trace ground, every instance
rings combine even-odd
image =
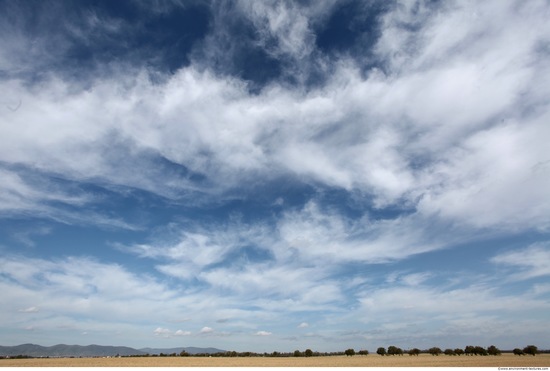
[[[512,354],[505,354],[501,356],[433,356],[426,354],[418,356],[382,356],[376,355],[360,356],[300,357],[279,358],[265,357],[242,357],[228,358],[206,357],[135,357],[113,358],[92,358],[6,359],[0,360],[0,367],[91,367],[389,367],[512,367],[550,367],[550,354],[543,354],[535,356],[516,356]]]

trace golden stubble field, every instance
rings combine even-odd
[[[17,359],[0,359],[0,366],[9,367],[550,367],[550,354],[543,354],[535,356],[517,356],[510,354],[506,354],[499,356],[432,356],[424,353],[418,356],[382,356],[374,355],[349,357],[345,356],[315,357],[291,357],[287,358],[255,357],[220,358],[214,357],[134,357],[112,358],[81,358]]]

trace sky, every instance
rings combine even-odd
[[[0,0],[0,344],[91,344],[165,348],[189,346],[260,352],[305,350],[338,351],[394,345],[403,348],[490,346],[508,349],[534,344],[541,349],[550,349],[550,34],[550,4],[545,0],[429,1],[130,1],[29,1]]]

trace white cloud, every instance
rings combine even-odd
[[[52,230],[51,228],[43,226],[39,227],[34,227],[30,229],[22,229],[18,230],[16,229],[11,232],[11,237],[15,240],[27,246],[31,247],[35,246],[34,236],[41,236],[50,234]]]
[[[462,223],[472,225],[478,228],[492,227],[521,230],[532,227],[545,231],[550,227],[550,219],[547,213],[550,207],[550,203],[546,201],[545,192],[550,186],[550,174],[545,166],[546,158],[542,145],[542,138],[548,130],[542,118],[535,121],[527,121],[522,124],[512,123],[477,133],[463,143],[463,147],[450,153],[445,162],[435,166],[431,175],[440,185],[429,187],[421,198],[417,208],[424,214],[436,214],[442,217],[458,220]]]
[[[254,335],[259,336],[268,336],[272,335],[272,333],[267,331],[259,331]]]
[[[240,1],[230,4],[223,4],[213,7],[213,18],[211,22],[211,31],[199,48],[195,48],[193,55],[194,64],[198,66],[216,66],[212,69],[241,74],[241,66],[234,62],[240,59],[243,52],[247,47],[256,50],[260,50],[271,58],[280,62],[282,76],[286,76],[289,80],[306,82],[311,69],[328,70],[328,63],[316,49],[314,28],[329,16],[336,1],[313,2],[309,4],[275,0],[275,1],[256,2]],[[236,41],[231,35],[235,28],[241,29],[243,23],[252,26],[254,30],[253,35],[243,35]]]
[[[301,323],[296,327],[301,328],[305,328],[309,327],[309,324],[307,322],[303,322]]]
[[[27,212],[31,210],[42,209],[49,209],[41,203],[58,202],[72,205],[81,206],[92,201],[87,195],[81,194],[70,194],[60,187],[53,184],[49,184],[42,179],[38,182],[34,182],[24,179],[14,171],[3,169],[0,168],[0,175],[4,181],[0,193],[0,200],[1,201],[0,211],[4,212],[15,211]]]
[[[76,179],[98,178],[109,183],[138,187],[172,197],[182,190],[198,191],[197,187],[187,179],[159,171],[154,163],[143,161],[147,150],[218,182],[201,191],[219,191],[242,183],[247,177],[283,173],[312,178],[325,184],[374,194],[375,206],[386,206],[405,199],[413,203],[421,199],[420,208],[430,213],[444,212],[444,216],[469,220],[471,215],[477,215],[477,225],[501,225],[511,216],[545,227],[548,205],[539,206],[537,211],[522,217],[518,209],[533,209],[532,203],[547,186],[547,177],[529,173],[529,169],[548,160],[541,139],[547,117],[519,117],[530,102],[518,98],[542,99],[550,93],[534,78],[544,71],[540,62],[526,63],[535,56],[532,51],[524,48],[509,55],[488,55],[478,64],[460,60],[453,64],[435,60],[432,69],[419,71],[403,69],[394,77],[374,73],[365,78],[349,63],[340,65],[326,86],[306,94],[275,87],[249,97],[241,81],[196,71],[193,66],[180,70],[164,84],[152,84],[144,74],[132,76],[134,83],[127,85],[127,77],[112,81],[98,81],[92,90],[75,92],[58,79],[46,82],[40,91],[31,90],[15,82],[2,82],[5,88],[23,97],[24,103],[16,113],[4,112],[2,117],[8,123],[2,126],[3,150],[0,154],[4,160],[26,163]],[[527,185],[536,193],[507,206],[497,200]],[[488,221],[482,220],[476,207],[481,199],[494,210]],[[418,155],[428,160],[418,169],[412,169],[410,163]],[[503,116],[521,119],[523,125],[497,121]],[[527,44],[534,45],[542,36],[531,31]],[[510,167],[505,160],[511,157],[519,159],[515,167]],[[475,198],[477,189],[468,188],[469,183],[482,188],[479,199]],[[538,89],[535,94],[526,89],[532,82]],[[75,117],[80,117],[78,127],[71,125]],[[488,42],[499,35],[487,33]],[[521,55],[525,53],[525,63],[518,65]],[[109,145],[113,137],[121,146]],[[518,171],[523,175],[519,178],[510,176]],[[139,163],[140,172],[130,171]],[[41,130],[45,125],[50,129],[46,134]],[[462,205],[462,212],[453,202]]]
[[[173,300],[176,293],[146,275],[140,277],[115,264],[106,264],[85,258],[70,257],[59,261],[50,261],[41,259],[10,257],[5,257],[0,266],[5,277],[10,277],[0,281],[2,288],[10,300],[3,304],[2,313],[18,312],[20,308],[13,308],[16,303],[27,303],[33,301],[41,304],[28,308],[41,308],[36,313],[41,316],[49,316],[53,313],[100,319],[108,322],[117,321],[126,322],[130,316],[138,322],[148,318],[151,309],[161,316],[169,313],[159,304],[155,304],[155,300]]]
[[[153,332],[155,336],[164,337],[171,337],[172,333],[172,331],[168,329],[164,328],[158,327]]]
[[[331,209],[322,210],[316,202],[309,202],[302,210],[286,213],[283,218],[279,221],[278,228],[283,245],[298,251],[303,260],[319,259],[332,262],[361,261],[376,263],[404,259],[412,255],[439,249],[458,240],[467,238],[467,234],[452,236],[441,232],[445,226],[435,219],[424,219],[423,215],[413,214],[394,219],[380,220],[373,220],[365,216],[359,219],[351,219]],[[282,254],[279,250],[275,254]]]
[[[39,308],[34,306],[32,306],[24,309],[20,309],[19,312],[24,313],[35,313],[39,312]]]
[[[214,269],[200,274],[199,278],[216,289],[244,300],[254,300],[256,306],[268,311],[285,309],[292,312],[297,311],[310,310],[322,305],[327,309],[335,306],[338,301],[344,299],[336,281],[329,280],[324,271],[296,266],[290,266],[282,264],[264,264],[251,265],[241,268],[224,268]],[[292,303],[292,307],[288,307],[288,303]]]
[[[550,275],[550,267],[548,263],[550,260],[550,243],[546,242],[539,242],[533,244],[526,248],[512,251],[500,254],[492,258],[491,261],[496,264],[515,267],[515,270],[509,275],[510,279],[519,280],[524,280],[532,278]]]
[[[536,295],[542,295],[547,293],[550,292],[550,284],[537,284],[533,285],[533,294]]]
[[[235,221],[231,221],[227,223],[200,224],[189,222],[184,225],[178,224],[172,224],[162,229],[157,233],[158,237],[150,244],[139,244],[128,246],[116,245],[120,250],[134,254],[141,257],[150,258],[161,261],[156,267],[161,272],[167,275],[183,279],[197,278],[201,272],[205,271],[205,267],[224,262],[230,254],[249,246],[253,246],[264,251],[268,254],[272,246],[277,242],[273,234],[273,229],[266,224],[259,222],[251,225]]]
[[[335,210],[322,207],[317,202],[310,202],[300,210],[284,212],[274,226],[261,222],[250,224],[235,222],[194,225],[190,223],[183,225],[173,225],[159,233],[160,239],[148,245],[118,246],[121,250],[159,261],[155,266],[158,271],[166,275],[187,281],[197,280],[213,288],[252,297],[268,291],[276,298],[292,298],[307,306],[322,302],[328,303],[340,301],[342,294],[338,285],[331,277],[337,264],[352,262],[378,263],[405,259],[412,255],[435,250],[468,238],[468,233],[464,232],[453,238],[444,227],[433,220],[429,229],[425,227],[426,221],[417,215],[381,221],[372,220],[367,217],[360,219],[352,219]],[[429,277],[427,273],[402,278],[411,284],[420,283]],[[249,258],[245,248],[253,246],[265,255],[261,258]],[[315,263],[315,269],[304,268]]]
[[[417,286],[421,284],[425,281],[433,276],[433,274],[429,272],[420,272],[422,273],[418,273],[406,274],[399,277],[399,282],[405,285],[410,286]]]
[[[190,331],[186,331],[180,330],[173,331],[169,329],[160,327],[158,327],[153,331],[154,335],[159,337],[168,338],[183,336],[188,336],[192,334]]]
[[[548,40],[544,1],[515,6],[513,2],[492,1],[484,3],[442,4],[436,12],[421,3],[417,9],[400,4],[384,15],[384,26],[375,52],[389,61],[387,75],[373,70],[365,75],[351,61],[340,58],[325,86],[306,92],[273,84],[256,95],[248,94],[245,84],[237,79],[218,76],[193,64],[154,84],[145,71],[126,70],[105,80],[100,74],[88,90],[53,77],[36,86],[3,79],[1,87],[23,102],[16,112],[1,109],[0,156],[5,162],[27,165],[71,179],[135,187],[176,198],[186,191],[218,195],[229,188],[241,187],[250,179],[268,179],[282,174],[319,181],[323,184],[372,195],[374,207],[384,207],[406,201],[428,215],[438,215],[482,227],[506,227],[517,222],[523,228],[548,228],[549,204],[537,202],[548,185],[545,145],[549,90],[544,52],[536,46]],[[276,38],[277,52],[298,56],[309,51],[311,24],[328,15],[333,3],[305,6],[285,2],[255,3],[242,2],[237,7],[252,20],[263,38]],[[4,207],[30,208],[48,200],[50,193],[26,185],[14,174],[9,175],[0,189]],[[206,176],[209,182],[199,186],[189,179],[158,167],[151,154]],[[401,25],[416,24],[414,33]],[[528,188],[522,197],[508,197]],[[12,187],[26,192],[18,197]]]
[[[505,296],[498,295],[490,285],[474,285],[464,288],[447,290],[431,288],[426,286],[416,287],[408,287],[398,286],[380,289],[373,289],[365,292],[360,296],[361,308],[356,314],[365,322],[378,321],[382,323],[389,322],[396,322],[406,321],[419,324],[424,323],[427,319],[448,321],[457,318],[457,315],[467,317],[497,311],[515,312],[545,310],[550,306],[546,301],[537,299],[529,294],[518,296],[509,295]]]
[[[200,331],[201,334],[209,334],[214,332],[213,328],[205,326],[206,327],[203,327]]]
[[[261,3],[241,1],[239,4],[243,9],[243,14],[250,18],[254,24],[260,35],[262,44],[267,50],[273,54],[285,54],[297,59],[300,59],[308,55],[313,49],[315,37],[310,28],[308,14],[303,14],[305,9],[297,4],[288,2],[261,2]],[[268,46],[272,39],[276,40],[276,47],[271,47]]]

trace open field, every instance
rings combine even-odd
[[[0,367],[140,367],[550,367],[550,354],[543,354],[535,356],[517,356],[510,354],[505,354],[501,356],[432,356],[425,353],[418,356],[382,356],[374,355],[346,357],[348,356],[275,358],[269,357],[244,357],[228,358],[206,357],[139,357],[117,358],[75,358],[23,359],[0,359]]]

